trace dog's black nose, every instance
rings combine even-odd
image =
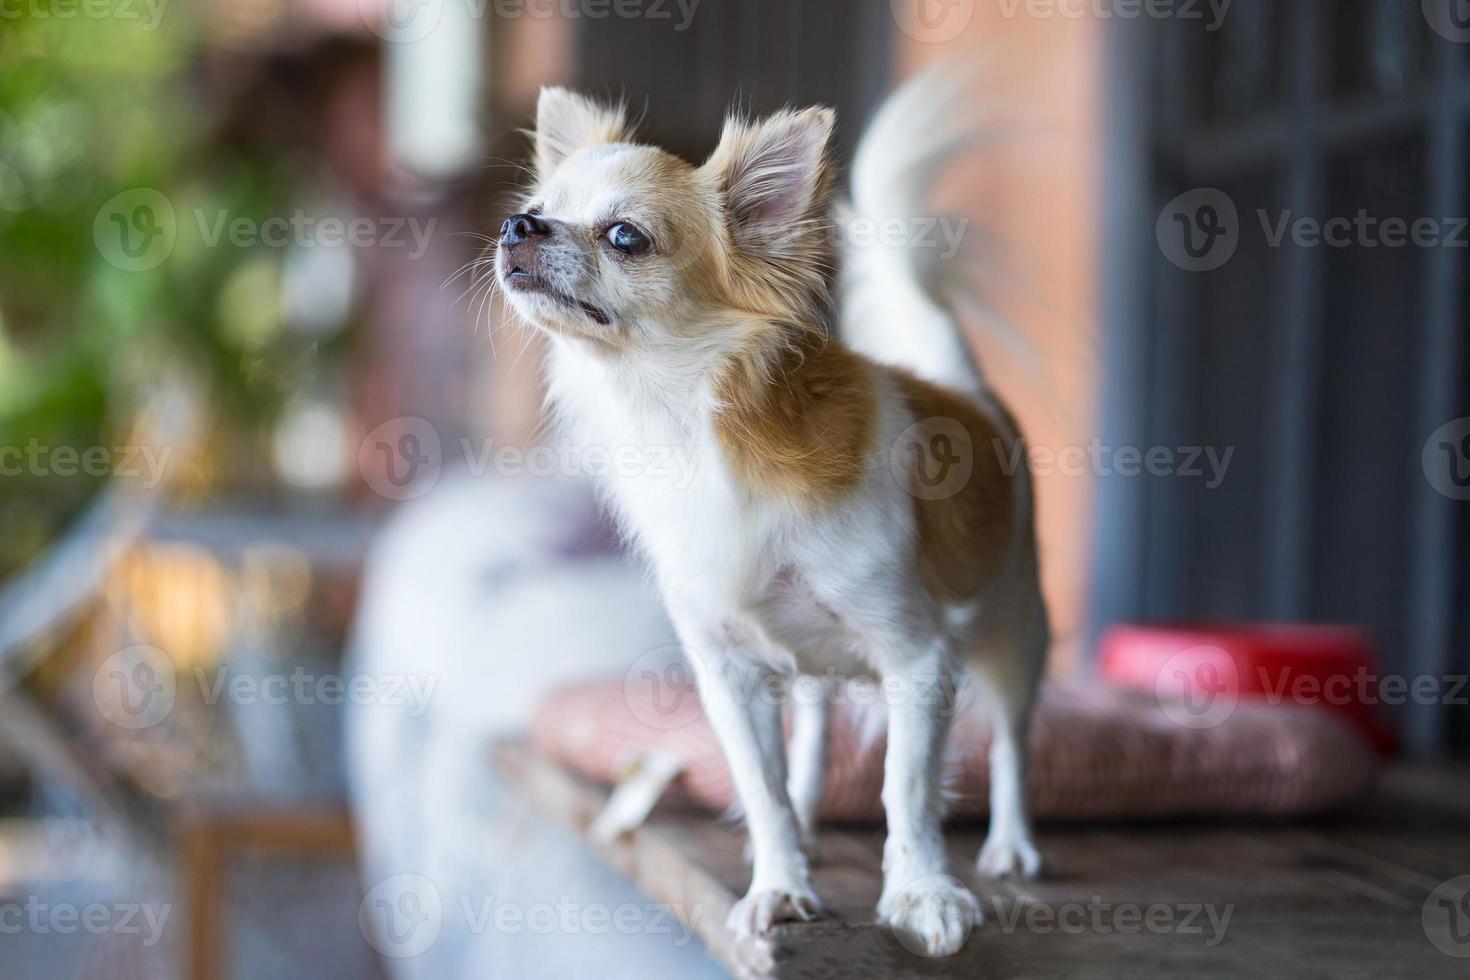
[[[532,236],[541,236],[548,235],[551,230],[550,226],[535,215],[523,213],[512,216],[504,222],[501,231],[501,244],[512,245],[520,244]]]

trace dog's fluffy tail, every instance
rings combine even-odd
[[[964,150],[988,134],[974,119],[972,78],[944,66],[924,72],[902,85],[879,110],[861,141],[851,171],[851,197],[838,214],[844,230],[841,329],[847,345],[877,361],[908,369],[924,379],[974,395],[984,390],[981,372],[963,339],[956,311],[960,292],[970,288],[957,263],[960,224],[927,215],[929,191],[940,171]]]

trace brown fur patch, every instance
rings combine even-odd
[[[718,436],[737,477],[753,490],[813,507],[832,502],[856,487],[862,479],[871,453],[876,411],[873,365],[836,342],[805,332],[774,353],[735,359],[716,381],[716,391],[723,404],[715,419]]]
[[[953,433],[953,423],[958,423],[969,436],[972,469],[968,479],[953,494],[926,500],[925,488],[918,483],[917,459],[909,467],[918,534],[917,565],[922,581],[936,599],[953,602],[970,599],[1004,570],[1018,533],[1029,534],[1029,528],[1015,528],[1017,494],[1024,492],[1021,473],[1005,473],[1007,460],[1014,459],[1018,441],[1024,465],[1024,445],[1014,420],[1002,406],[1003,426],[998,428],[982,411],[963,396],[903,372],[895,372],[906,402],[920,426],[920,444],[927,447],[934,438]]]

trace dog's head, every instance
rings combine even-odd
[[[754,123],[731,118],[712,157],[698,168],[655,147],[636,144],[623,108],[602,105],[560,88],[542,91],[535,135],[536,181],[520,212],[503,223],[495,271],[513,308],[536,327],[613,351],[681,341],[719,348],[763,331],[817,327],[827,305],[833,256],[828,219],[832,112],[821,108],[782,112]]]

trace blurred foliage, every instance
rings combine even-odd
[[[289,194],[288,167],[267,153],[209,145],[215,126],[199,80],[201,55],[185,13],[172,4],[160,20],[76,17],[59,18],[45,0],[9,8],[0,24],[0,453],[0,531],[0,579],[33,556],[85,505],[105,478],[97,473],[59,475],[26,462],[26,447],[114,448],[125,444],[137,408],[166,372],[183,371],[203,381],[215,407],[242,418],[260,417],[280,395],[280,378],[263,369],[258,333],[247,338],[220,326],[232,295],[251,290],[266,319],[279,303],[258,291],[282,258],[247,249],[206,247],[196,226],[195,214],[267,215],[280,212]],[[155,188],[173,205],[178,235],[172,254],[155,268],[132,272],[106,260],[93,233],[102,208],[117,194],[137,188]]]

